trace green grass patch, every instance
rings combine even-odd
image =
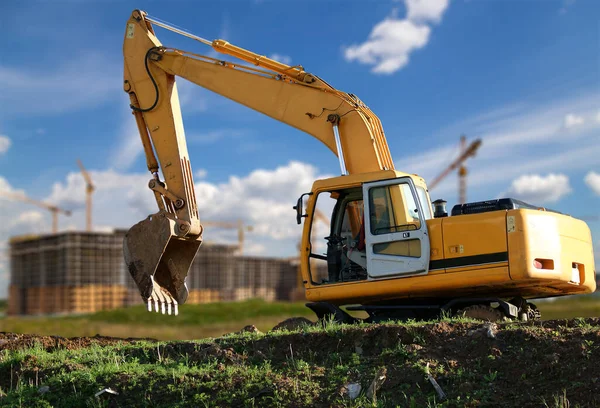
[[[104,336],[150,338],[162,340],[179,340],[215,337],[238,330],[247,325],[255,325],[260,331],[267,331],[280,322],[291,317],[306,317],[312,320],[316,319],[312,311],[306,307],[303,302],[290,303],[286,302],[271,302],[256,299],[247,301],[192,305],[181,305],[179,316],[169,316],[147,311],[144,305],[84,315],[70,316],[54,316],[0,317],[0,331],[8,332],[64,336],[69,337],[92,336],[99,334]],[[543,320],[583,317],[600,317],[600,296],[594,295],[561,297],[553,301],[534,301],[542,313]],[[409,321],[405,325],[419,325],[423,322]],[[444,316],[441,321],[456,321],[456,319]]]
[[[600,327],[598,319],[581,319],[569,322],[548,322],[506,325],[499,326],[496,340],[477,333],[482,324],[446,318],[440,321],[425,323],[366,325],[338,325],[330,322],[323,327],[302,328],[298,330],[268,334],[246,333],[192,342],[127,342],[81,347],[75,342],[60,347],[35,345],[21,349],[0,351],[0,406],[5,407],[369,407],[458,407],[503,406],[510,400],[510,406],[542,407],[596,406],[596,382],[600,372],[598,354]],[[432,375],[447,394],[444,400],[439,397],[427,378],[427,373]],[[359,384],[362,390],[356,399],[350,401],[346,391],[349,384]],[[368,390],[374,379],[383,372],[385,376],[374,397]],[[110,388],[119,394],[94,395],[105,388]]]
[[[178,316],[170,316],[148,311],[143,305],[85,315],[51,316],[0,317],[0,331],[8,332],[47,335],[58,335],[66,337],[77,337],[101,335],[126,338],[131,337],[143,338],[147,337],[162,340],[178,340],[214,337],[239,330],[246,325],[255,325],[260,331],[267,331],[280,322],[290,317],[299,316],[313,318],[313,312],[302,303],[271,302],[256,299],[247,301],[191,305],[182,305]]]
[[[536,304],[542,315],[542,320],[569,319],[579,317],[600,317],[600,293],[596,293],[587,295],[567,296],[550,300],[532,300],[532,303]]]
[[[253,299],[240,302],[225,302],[205,304],[187,304],[179,306],[179,316],[166,316],[155,312],[151,313],[147,311],[147,307],[142,305],[108,311],[99,312],[94,314],[78,316],[96,322],[104,322],[116,324],[150,325],[189,326],[241,321],[249,319],[279,316],[305,316],[313,313],[305,307],[304,303],[278,302],[269,302],[259,299]]]

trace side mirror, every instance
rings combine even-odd
[[[303,200],[304,196],[309,196],[313,194],[312,192],[308,193],[305,193],[301,195],[297,201],[297,202],[296,206],[293,206],[293,209],[296,210],[296,218],[297,224],[301,224],[301,220],[302,218],[307,216],[307,215],[303,213]]]
[[[297,205],[292,208],[296,210],[296,218],[297,224],[301,224],[301,220],[303,216],[303,196],[301,196],[297,201]]]

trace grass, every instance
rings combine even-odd
[[[258,299],[253,299],[242,302],[228,302],[194,305],[181,305],[179,316],[166,316],[156,313],[149,313],[144,305],[130,307],[130,308],[99,312],[85,317],[90,321],[107,322],[117,324],[140,325],[157,324],[175,326],[184,326],[207,325],[228,322],[242,321],[250,319],[289,316],[303,316],[308,315],[304,303],[294,302],[268,302]]]
[[[149,313],[143,305],[86,315],[45,317],[0,317],[0,331],[46,335],[59,335],[65,337],[79,337],[99,335],[127,338],[131,337],[142,338],[152,338],[162,340],[180,340],[213,337],[237,331],[247,325],[255,325],[260,331],[267,331],[280,322],[290,317],[299,316],[315,320],[314,314],[301,302],[269,302],[255,299],[242,302],[232,302],[181,306],[179,316],[167,316],[155,313]],[[600,296],[587,295],[558,298],[553,301],[536,301],[544,320],[580,317],[593,317],[600,316]]]
[[[533,301],[541,312],[543,320],[568,319],[578,317],[600,317],[600,291],[590,295],[570,296],[548,300]]]
[[[236,331],[247,325],[255,325],[260,331],[266,331],[287,318],[294,316],[312,317],[312,312],[302,303],[278,302],[266,302],[262,300],[255,299],[242,302],[229,302],[181,306],[179,316],[171,316],[148,312],[143,305],[85,315],[41,317],[0,317],[0,331],[18,333],[25,333],[45,335],[59,335],[65,337],[79,337],[99,335],[127,338],[131,337],[142,338],[152,338],[162,340],[180,340],[213,337]]]
[[[598,357],[588,360],[584,354],[572,352],[563,361],[562,352],[575,349],[583,338],[597,348],[600,329],[597,321],[583,321],[569,327],[559,324],[508,325],[499,329],[499,341],[464,334],[482,325],[445,318],[441,322],[374,325],[340,325],[329,322],[323,327],[269,334],[246,333],[195,342],[126,342],[101,346],[94,344],[84,348],[47,350],[39,344],[24,349],[0,352],[0,407],[15,407],[296,407],[454,407],[499,406],[510,400],[510,406],[545,407],[593,406],[595,379],[598,375]],[[386,379],[374,398],[367,394],[368,387],[381,370],[385,370]],[[354,401],[345,396],[344,388],[353,382],[363,386],[360,395]],[[436,379],[448,396],[442,401],[426,378],[427,370]],[[554,352],[562,361],[555,370],[546,368]],[[94,397],[96,393],[109,387],[119,393]],[[589,370],[587,375],[576,377],[583,368]],[[492,352],[498,353],[495,359],[485,358]],[[560,337],[562,342],[555,342],[555,331]],[[588,324],[590,332],[580,329]]]

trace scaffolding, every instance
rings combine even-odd
[[[116,230],[112,232],[77,232],[73,231],[37,236],[14,237],[9,241],[10,275],[8,314],[17,315],[89,313],[143,303],[137,287],[126,269],[123,257],[123,241],[126,230]],[[212,244],[204,242],[190,269],[187,280],[189,295],[187,303],[207,303],[221,301],[237,301],[260,297],[268,301],[281,300],[290,300],[298,285],[297,274],[298,266],[286,259],[240,256],[236,255],[237,245]]]

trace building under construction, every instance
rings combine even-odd
[[[39,236],[25,236],[12,238],[9,245],[11,268],[8,305],[8,313],[14,315],[72,313],[88,313],[142,303],[137,287],[125,267],[122,248],[125,230],[117,230],[111,233],[89,232],[64,232]],[[235,255],[238,246],[232,245],[209,244],[205,242],[199,250],[188,275],[187,284],[190,292],[187,303],[204,303],[220,301],[233,301],[257,298],[268,300],[288,300],[297,293],[298,279],[298,266],[292,261],[283,259],[240,256]]]

